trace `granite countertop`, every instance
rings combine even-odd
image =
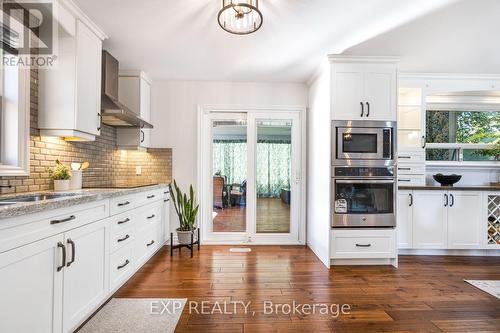
[[[462,185],[446,186],[434,185],[412,186],[397,186],[401,190],[459,190],[482,191],[500,191],[500,184],[491,184],[489,185]]]
[[[92,188],[77,190],[73,190],[62,192],[47,191],[39,192],[31,192],[15,194],[0,195],[0,220],[44,211],[68,207],[75,205],[111,198],[126,195],[157,189],[166,188],[169,184],[159,184],[155,185],[127,188]],[[21,197],[38,194],[62,194],[63,196],[59,198],[45,200],[41,201],[25,202],[17,203],[10,205],[1,205],[1,200],[6,200],[18,197]]]

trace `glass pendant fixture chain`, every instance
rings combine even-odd
[[[221,0],[221,8],[218,14],[218,22],[221,28],[226,31],[233,34],[243,35],[252,33],[258,30],[262,26],[263,20],[263,16],[259,9],[259,0]]]

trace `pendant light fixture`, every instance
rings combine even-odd
[[[243,35],[252,33],[258,30],[262,25],[263,21],[263,17],[258,7],[258,0],[221,0],[221,8],[218,14],[218,22],[222,29],[232,34]]]

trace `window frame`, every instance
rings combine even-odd
[[[14,164],[9,164],[5,162],[5,158],[3,154],[4,147],[8,142],[8,138],[3,137],[5,136],[4,126],[9,126],[4,122],[3,103],[3,88],[0,92],[0,176],[29,176],[30,172],[30,85],[31,74],[30,67],[19,67],[18,74],[18,84],[17,123],[18,126],[17,131],[18,136],[17,140],[18,144],[17,149],[17,162]],[[0,78],[3,84],[3,68],[0,68]],[[3,49],[0,52],[0,59],[3,59]]]

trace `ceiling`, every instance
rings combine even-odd
[[[344,53],[354,55],[397,55],[401,57],[399,69],[404,72],[457,73],[471,74],[500,74],[500,44],[497,39],[500,31],[500,0],[462,0],[450,6],[441,9],[371,39],[349,49]]]
[[[448,5],[456,0],[420,0],[416,1],[380,0],[260,0],[260,8],[264,17],[264,23],[261,29],[254,34],[243,36],[232,35],[222,30],[218,25],[216,18],[221,0],[74,0],[110,37],[104,44],[105,48],[120,60],[121,69],[144,69],[153,79],[178,80],[201,80],[306,82],[327,53],[337,53],[421,16]],[[476,0],[461,0],[472,2]]]

